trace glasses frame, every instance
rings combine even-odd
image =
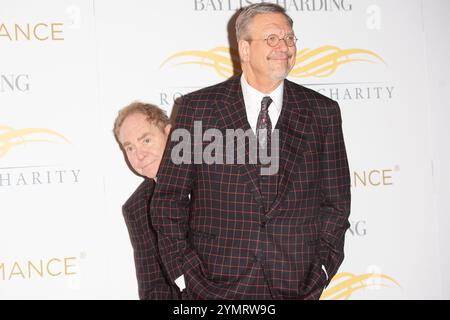
[[[262,40],[266,42],[266,44],[270,47],[277,47],[282,40],[284,41],[287,47],[292,47],[296,46],[298,39],[295,35],[290,35],[283,37],[285,38],[281,38],[277,35],[275,34],[271,34],[266,37],[267,38],[261,39],[250,39],[250,41],[258,40]],[[269,44],[269,38],[272,38],[270,37],[275,37],[279,40],[277,42],[273,44],[274,45]],[[293,37],[293,41],[292,45],[290,45],[288,44],[288,40],[286,40],[286,37]]]

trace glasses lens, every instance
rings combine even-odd
[[[297,39],[292,35],[284,37],[286,38],[281,39],[276,35],[272,34],[267,37],[267,44],[272,47],[276,47],[279,43],[280,40],[284,40],[286,44],[286,45],[290,47],[295,46]]]
[[[291,46],[290,47],[295,45],[297,38],[296,40],[295,36],[287,36],[285,39],[287,46]]]
[[[274,47],[278,44],[279,40],[278,36],[274,35],[269,35],[267,38],[267,42],[269,46]]]

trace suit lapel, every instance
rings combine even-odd
[[[154,191],[156,184],[154,180],[153,179],[145,178],[146,184],[146,193],[148,194],[148,198],[147,203],[148,205],[150,203],[153,196]]]
[[[275,128],[279,130],[280,136],[280,148],[279,153],[280,159],[279,164],[278,189],[278,193],[267,214],[268,218],[274,215],[277,209],[284,200],[291,187],[293,174],[297,164],[302,156],[302,146],[304,143],[304,134],[310,122],[309,109],[304,106],[308,104],[299,93],[294,91],[289,81],[285,81],[283,97],[283,105],[279,120]]]
[[[226,129],[232,129],[234,130],[241,129],[245,132],[253,132],[248,121],[242,93],[242,89],[240,83],[240,77],[230,80],[230,87],[227,97],[222,105],[220,101],[216,107],[216,111],[218,115],[218,124],[219,128],[224,128],[224,137],[226,137]],[[258,169],[256,164],[249,164],[248,162],[250,149],[248,139],[245,139],[244,151],[238,146],[237,155],[245,154],[245,158],[246,160],[244,164],[236,164],[242,174],[242,178],[247,184],[257,202],[262,203],[262,197],[259,189],[258,176]]]
[[[309,103],[304,99],[302,94],[294,91],[289,81],[285,81],[283,97],[283,105],[280,117],[275,128],[279,130],[280,135],[278,191],[277,195],[266,216],[273,216],[276,210],[284,200],[290,189],[292,182],[292,174],[302,155],[302,146],[304,142],[304,134],[308,127],[310,119],[309,110],[306,106]],[[226,99],[222,102],[217,102],[216,109],[219,128],[224,128],[224,138],[226,129],[242,129],[245,133],[248,129],[252,132],[248,121],[240,83],[240,77],[236,77],[235,79],[231,80],[228,94]],[[263,200],[259,188],[259,169],[256,164],[245,163],[237,165],[242,174],[242,178],[247,184],[257,202],[263,204]],[[245,153],[245,159],[249,160],[249,143],[247,138],[245,144],[245,150],[238,150],[238,154]]]

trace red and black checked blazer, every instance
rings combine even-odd
[[[327,283],[321,264],[326,266],[330,279],[335,275],[344,257],[344,239],[350,211],[350,181],[348,164],[342,131],[340,110],[337,102],[285,79],[283,105],[276,128],[280,130],[280,162],[278,176],[278,193],[269,210],[265,211],[259,187],[259,172],[254,164],[174,164],[171,160],[171,152],[180,142],[169,142],[158,173],[158,183],[152,200],[151,215],[158,237],[161,256],[172,281],[184,273],[187,289],[187,297],[191,299],[318,299]],[[175,129],[185,129],[193,136],[194,121],[202,121],[203,132],[210,128],[220,129],[225,137],[225,129],[249,129],[239,76],[214,86],[203,89],[185,96],[178,112]],[[206,140],[203,147],[211,143]]]
[[[152,299],[156,299],[160,300],[165,299],[177,299],[181,298],[179,290],[174,284],[169,285],[170,281],[160,259],[156,235],[151,222],[149,212],[149,202],[152,196],[155,184],[153,180],[145,179],[123,206],[123,214],[129,233],[132,246],[134,251],[134,255],[139,294],[140,299],[145,300]]]

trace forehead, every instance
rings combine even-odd
[[[134,112],[126,116],[122,123],[121,128],[121,129],[130,127],[135,126],[144,126],[148,125],[149,126],[151,125],[147,119],[146,115],[140,112]]]
[[[136,112],[129,115],[125,118],[119,130],[119,140],[123,143],[125,139],[140,135],[144,132],[153,132],[156,125],[152,124],[147,120],[147,116],[140,112]]]
[[[252,32],[279,31],[288,32],[292,32],[292,29],[287,19],[283,14],[279,13],[265,13],[263,14],[259,14],[254,17],[250,23],[249,27]]]

